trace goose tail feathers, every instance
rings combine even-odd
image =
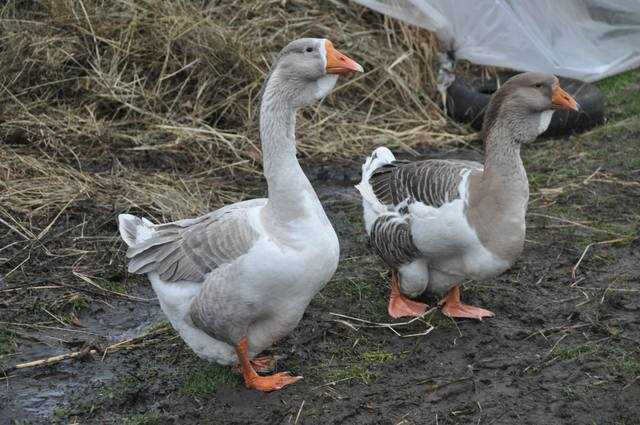
[[[153,230],[154,225],[147,219],[129,214],[120,214],[118,217],[118,226],[121,237],[129,247],[133,247],[152,237],[155,231]]]
[[[355,186],[363,198],[363,204],[367,205],[378,214],[381,214],[387,212],[387,208],[379,201],[374,192],[371,184],[369,180],[376,170],[383,166],[391,163],[396,160],[392,152],[387,147],[379,147],[368,157],[362,167],[362,178],[359,184]]]

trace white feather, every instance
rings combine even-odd
[[[355,186],[361,195],[363,200],[363,204],[365,227],[368,235],[373,224],[378,216],[390,210],[378,200],[374,193],[369,180],[375,170],[385,165],[395,161],[395,157],[391,151],[385,147],[378,147],[366,160],[362,167],[362,175],[361,182]]]
[[[118,226],[122,238],[128,246],[132,246],[150,238],[154,233],[154,225],[148,220],[142,217],[137,217],[130,214],[120,214],[118,217]]]
[[[331,93],[337,82],[339,75],[335,74],[329,74],[324,76],[317,80],[316,85],[317,83],[317,88],[314,94],[316,98],[320,99],[325,97]]]
[[[540,119],[538,129],[538,134],[541,134],[545,132],[549,126],[554,112],[554,110],[549,110],[542,112],[540,115]]]

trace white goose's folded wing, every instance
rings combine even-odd
[[[156,271],[162,281],[169,282],[187,281],[192,282],[203,282],[207,274],[221,265],[231,262],[249,251],[261,235],[251,224],[248,218],[249,210],[261,207],[266,203],[266,199],[255,199],[230,205],[195,219],[187,219],[160,225],[153,226],[153,236],[128,248],[127,256],[130,260],[128,268],[130,272],[142,274]]]

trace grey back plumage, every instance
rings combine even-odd
[[[460,160],[447,160],[432,159],[414,162],[405,162],[397,161],[379,168],[374,172],[369,181],[378,200],[383,204],[396,206],[409,199],[419,201],[429,206],[438,207],[459,197],[458,188],[464,171],[471,169],[482,170],[482,165],[476,162]]]
[[[157,272],[162,280],[168,282],[186,281],[195,282],[203,282],[207,274],[221,265],[232,261],[249,251],[260,236],[248,221],[247,215],[250,208],[265,205],[266,199],[256,199],[231,205],[194,219],[188,219],[155,226],[155,231],[152,237],[130,247],[127,252],[127,257],[130,258],[129,271],[135,273]]]

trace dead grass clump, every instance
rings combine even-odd
[[[43,276],[82,285],[73,271],[92,276],[118,276],[122,269],[122,252],[115,228],[115,215],[131,209],[160,222],[197,215],[238,199],[264,194],[256,121],[259,91],[276,53],[291,40],[302,36],[326,37],[365,66],[366,74],[341,79],[334,95],[299,114],[298,129],[300,154],[320,162],[338,158],[360,158],[375,146],[410,147],[420,143],[444,143],[461,137],[449,132],[447,120],[435,103],[435,38],[429,32],[412,28],[348,2],[317,2],[309,0],[266,1],[154,0],[48,0],[38,1],[10,0],[0,5],[0,150],[0,271],[6,282],[29,281]]]
[[[0,66],[3,115],[0,131],[10,140],[41,144],[56,152],[74,151],[79,157],[122,156],[122,149],[155,150],[180,150],[189,161],[213,163],[255,159],[256,142],[255,123],[258,92],[275,53],[290,40],[302,36],[326,36],[366,65],[367,76],[343,80],[339,94],[302,117],[300,134],[304,134],[303,153],[323,157],[359,153],[378,143],[411,144],[432,140],[445,141],[455,137],[445,132],[446,121],[432,101],[434,76],[433,59],[435,40],[429,33],[402,25],[351,4],[320,4],[310,1],[223,1],[157,0],[105,2],[98,0],[52,0],[30,3],[13,0],[0,9],[2,30]]]

